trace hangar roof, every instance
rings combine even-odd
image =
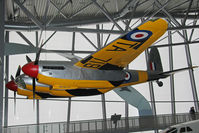
[[[198,14],[198,0],[6,0],[6,19],[5,23],[7,28],[19,28],[20,25],[22,29],[23,28],[33,28],[46,29],[50,27],[55,27],[72,26],[92,24],[110,22],[116,23],[117,20],[121,20],[139,18],[143,17],[144,18],[148,17],[149,18],[153,17],[186,18],[194,19]]]

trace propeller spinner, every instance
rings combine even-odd
[[[13,91],[16,92],[18,87],[17,88],[17,84],[12,80],[10,81],[6,84],[6,88],[8,88],[8,89]]]
[[[22,71],[27,75],[31,77],[36,78],[38,74],[39,67],[37,64],[36,66],[34,62],[31,62],[26,64],[22,67]]]
[[[17,91],[18,86],[17,85],[15,82],[15,80],[13,76],[11,74],[11,81],[10,81],[6,84],[6,88],[8,88],[10,90],[14,91],[14,93],[18,92]],[[21,72],[21,66],[19,66],[16,73],[15,78],[19,76]],[[17,94],[15,94],[15,95],[16,95]]]

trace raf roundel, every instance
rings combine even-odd
[[[151,31],[143,30],[135,30],[127,34],[126,38],[129,40],[134,41],[143,41],[149,38],[152,34],[152,32]]]
[[[130,73],[126,72],[125,73],[125,80],[128,81],[132,78],[131,77]]]

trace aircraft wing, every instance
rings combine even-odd
[[[103,48],[96,52],[90,55],[76,63],[75,65],[79,67],[86,68],[104,70],[120,70],[124,68],[146,49],[154,42],[160,37],[164,34],[167,29],[168,25],[166,21],[162,19],[154,19],[156,20],[151,20],[139,26],[135,29],[118,38]]]

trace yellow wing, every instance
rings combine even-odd
[[[168,25],[166,21],[162,19],[158,19],[154,20],[151,20],[141,25],[135,29],[120,37],[109,44],[103,48],[76,63],[75,65],[80,67],[93,69],[106,70],[120,70],[124,68],[125,67],[139,55],[160,37],[164,34],[167,29]]]

